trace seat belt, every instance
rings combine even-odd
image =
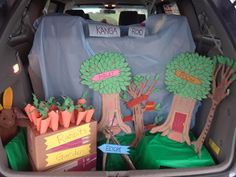
[[[212,40],[214,42],[215,46],[222,56],[224,54],[222,48],[221,43],[215,36],[211,31],[207,24],[208,20],[208,19],[205,13],[204,12],[200,14],[199,14],[198,18],[200,23],[200,26],[202,30],[206,30],[209,35],[209,36]]]
[[[47,1],[42,12],[43,12],[44,15],[48,14],[48,10],[50,5],[51,0],[47,0]]]
[[[153,0],[151,6],[150,6],[148,11],[148,15],[150,15],[155,5],[156,1],[157,0]]]

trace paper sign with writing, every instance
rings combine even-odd
[[[89,136],[85,136],[87,137],[80,138],[65,144],[58,146],[54,148],[50,149],[50,152],[55,152],[63,150],[70,149],[75,147],[82,146],[84,144],[86,144],[90,142],[90,138]]]
[[[71,160],[88,155],[90,152],[90,144],[87,144],[79,147],[78,147],[62,151],[52,153],[48,154],[47,155],[47,160],[46,158],[47,163],[46,167],[61,163]]]
[[[145,35],[145,27],[129,27],[128,36],[135,37],[139,37],[143,38]]]
[[[89,29],[89,35],[93,37],[120,37],[120,28],[116,26],[104,25],[94,24],[90,24],[88,25]]]
[[[119,76],[120,72],[120,70],[114,70],[105,72],[95,75],[92,79],[94,81],[99,81],[107,79],[115,76]]]
[[[78,127],[73,128],[51,136],[45,138],[47,147],[46,150],[48,150],[50,149],[64,144],[75,140],[91,134],[90,129],[90,128],[89,124],[85,124]]]
[[[116,145],[112,144],[104,144],[98,147],[101,151],[105,153],[120,154],[129,154],[129,146]]]

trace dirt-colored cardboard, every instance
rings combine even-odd
[[[37,171],[43,171],[49,169],[58,165],[61,165],[69,161],[87,156],[96,153],[97,133],[97,121],[92,121],[89,123],[85,123],[77,126],[73,125],[66,129],[61,127],[56,131],[52,132],[54,131],[49,130],[46,134],[40,135],[34,126],[29,126],[27,130],[28,148],[30,156],[32,160],[33,165]]]

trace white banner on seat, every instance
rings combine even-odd
[[[120,28],[116,26],[105,25],[97,24],[90,24],[88,25],[89,29],[89,36],[94,37],[120,37]]]
[[[129,27],[128,36],[135,37],[142,37],[142,39],[145,35],[145,27]]]

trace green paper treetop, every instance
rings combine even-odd
[[[236,67],[236,61],[235,61],[232,59],[228,57],[219,55],[217,57],[216,55],[213,59],[215,65],[217,65],[217,64],[221,66],[218,66],[223,68],[225,64],[225,68],[226,66],[225,71],[226,72],[227,72],[226,70],[226,68],[228,68],[227,71],[228,69],[228,71],[229,72],[224,74],[228,74],[229,79],[232,81],[234,81],[236,78],[236,73],[235,75]]]
[[[82,63],[80,70],[81,74],[81,83],[86,85],[90,88],[96,91],[98,91],[102,94],[110,94],[119,93],[123,90],[126,90],[128,85],[130,84],[131,74],[130,69],[127,62],[126,62],[124,56],[119,53],[109,52],[105,52],[107,53],[101,53],[94,56]]]
[[[210,89],[210,83],[211,83],[214,66],[214,62],[207,57],[198,55],[199,54],[193,53],[182,53],[184,54],[177,55],[171,62],[167,67],[166,73],[165,84],[166,84],[169,91],[184,97],[189,97],[197,100],[201,100],[205,98],[207,98],[207,94],[209,93]]]

